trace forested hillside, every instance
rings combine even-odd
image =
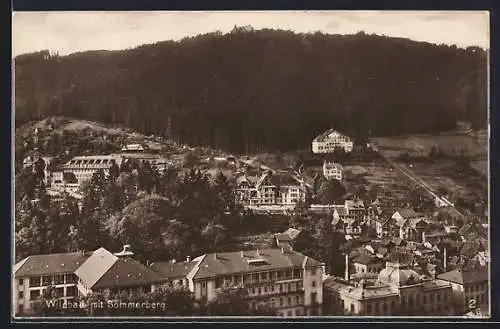
[[[122,51],[96,51],[57,56],[46,51],[18,56],[15,60],[16,125],[51,115],[61,115],[109,123],[120,123],[144,133],[168,136],[182,143],[215,147],[238,153],[297,149],[309,147],[311,139],[323,130],[332,127],[361,139],[370,132],[375,136],[388,136],[409,133],[427,133],[453,129],[457,120],[470,121],[475,128],[485,127],[487,115],[487,53],[480,48],[470,47],[466,49],[359,33],[355,35],[296,34],[290,31],[256,30],[246,27],[235,29],[229,34],[214,33],[184,39],[179,42],[167,41]]]

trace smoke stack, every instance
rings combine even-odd
[[[346,252],[345,257],[345,280],[348,281],[350,277],[349,276],[349,256]]]
[[[190,256],[187,256],[186,258],[186,262],[190,262]]]
[[[443,255],[443,269],[446,273],[447,263],[447,251],[446,246],[444,246]]]

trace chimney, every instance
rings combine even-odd
[[[186,258],[186,262],[190,262],[190,256],[187,256]]]
[[[350,276],[349,275],[349,256],[346,252],[345,257],[345,278],[343,278],[347,281],[349,281]]]
[[[131,246],[129,244],[125,244],[123,247],[122,252],[121,250],[120,252],[113,254],[118,257],[122,257],[131,256],[135,254],[131,251]]]
[[[284,248],[282,246],[281,248],[281,253],[284,254],[285,252]]]
[[[443,269],[446,273],[447,263],[447,251],[446,246],[444,246],[443,255]]]

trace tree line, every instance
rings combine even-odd
[[[176,41],[166,41],[122,51],[96,51],[60,56],[45,51],[17,56],[15,60],[16,125],[51,115],[61,115],[109,123],[119,123],[147,134],[166,136],[182,143],[208,146],[240,153],[281,150],[285,151],[309,147],[311,138],[332,127],[352,136],[363,138],[367,135],[386,136],[411,133],[431,133],[455,128],[457,121],[469,121],[474,128],[485,128],[487,111],[487,52],[479,47],[462,48],[361,33],[354,35],[333,35],[318,33],[299,34],[288,31],[266,29],[258,30],[237,28],[230,33],[211,33]]]

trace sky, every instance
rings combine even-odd
[[[291,30],[300,33],[314,32],[319,31],[330,34],[352,34],[360,31],[382,35],[407,38],[418,41],[424,41],[439,44],[454,44],[460,47],[477,46],[489,50],[489,15],[487,11],[313,11],[221,12],[160,12],[13,12],[12,52],[14,56],[25,53],[43,50],[57,51],[61,55],[90,50],[120,50],[165,40],[179,40],[185,37],[216,31],[228,32],[235,26],[251,25],[256,29],[267,28]]]

